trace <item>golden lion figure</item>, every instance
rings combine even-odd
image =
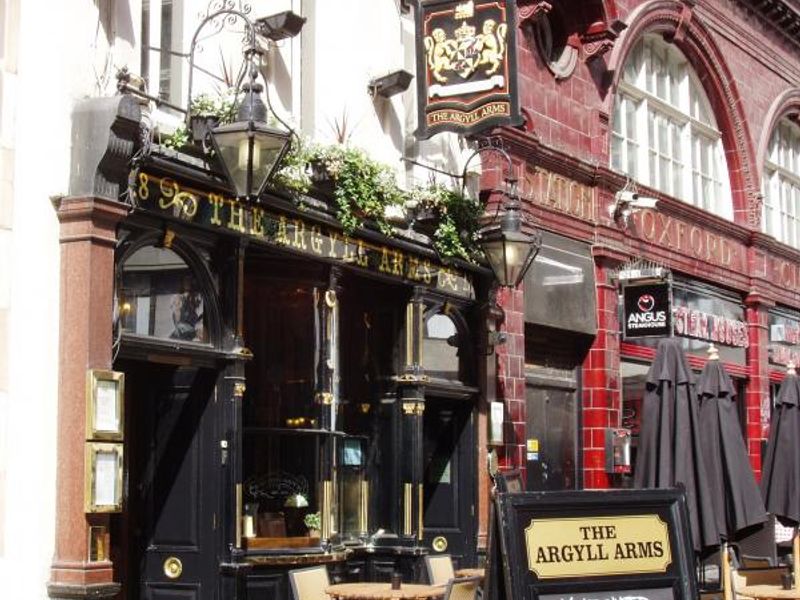
[[[504,22],[499,25],[492,19],[487,19],[484,23],[482,29],[482,33],[477,36],[477,45],[480,55],[478,66],[489,65],[489,67],[486,71],[486,75],[493,75],[500,67],[504,56],[505,48],[505,38],[507,30],[507,26]]]
[[[447,78],[440,72],[453,69],[451,59],[457,50],[457,43],[453,40],[448,40],[443,29],[436,28],[432,31],[431,36],[424,37],[424,43],[427,53],[427,59],[429,67],[435,80],[441,83],[447,82]]]

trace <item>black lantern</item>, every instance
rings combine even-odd
[[[520,284],[539,251],[541,246],[541,236],[538,231],[523,227],[518,198],[516,194],[516,180],[507,180],[510,190],[505,193],[504,211],[499,222],[490,224],[481,230],[479,243],[500,286],[515,288]]]
[[[234,186],[237,197],[247,199],[258,198],[289,147],[291,132],[270,127],[266,122],[267,110],[260,96],[262,85],[252,82],[253,76],[250,83],[243,86],[245,96],[238,109],[237,120],[233,123],[217,127],[211,131],[212,142],[229,180]]]

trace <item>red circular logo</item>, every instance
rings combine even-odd
[[[655,300],[653,296],[649,294],[644,294],[639,297],[638,302],[638,308],[643,312],[649,312],[653,309],[655,304]]]

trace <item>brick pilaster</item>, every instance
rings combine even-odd
[[[584,488],[589,489],[605,489],[611,487],[611,478],[605,471],[605,428],[620,426],[621,404],[619,374],[619,326],[617,308],[618,299],[616,287],[609,279],[610,269],[599,262],[595,265],[597,298],[598,332],[583,366],[582,407],[583,466]]]
[[[747,350],[747,359],[748,377],[744,401],[746,418],[745,428],[746,432],[746,442],[751,465],[759,482],[761,476],[761,445],[768,435],[769,403],[769,375],[768,352],[769,335],[768,324],[768,311],[775,303],[756,294],[750,294],[746,299],[746,319],[748,327],[749,346]]]
[[[497,372],[497,400],[504,402],[507,417],[505,422],[504,443],[499,457],[501,468],[515,468],[524,469],[526,465],[525,458],[525,379],[524,370],[525,354],[524,331],[524,300],[523,285],[517,289],[511,290],[503,288],[498,291],[497,300],[505,315],[501,328],[507,335],[506,343],[496,348]]]

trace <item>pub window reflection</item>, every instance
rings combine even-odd
[[[118,288],[119,318],[122,331],[139,335],[202,343],[208,342],[208,332],[203,298],[198,280],[185,261],[174,250],[152,246],[145,246],[132,253],[122,264]]]
[[[422,355],[422,365],[429,376],[452,380],[460,379],[460,368],[459,346],[461,342],[456,324],[450,316],[442,313],[435,313],[427,318],[424,325]]]
[[[256,307],[245,314],[246,338],[255,358],[246,368],[247,391],[244,404],[244,528],[244,538],[259,538],[262,547],[286,547],[290,542],[311,545],[319,542],[319,527],[314,516],[320,511],[318,483],[320,476],[318,459],[326,433],[320,426],[321,408],[315,401],[315,325],[318,321],[315,312],[315,288],[307,284],[249,277],[247,281],[248,306]]]

